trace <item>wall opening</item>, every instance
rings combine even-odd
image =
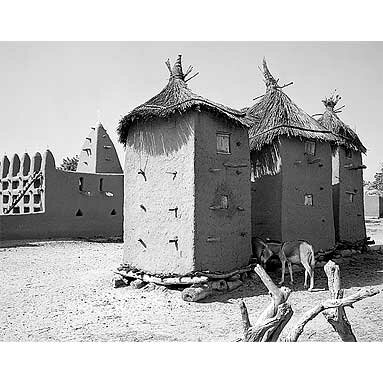
[[[24,195],[23,199],[26,204],[30,202],[30,195]]]
[[[221,153],[230,154],[230,134],[224,133],[217,133],[216,135],[217,153]]]
[[[34,203],[37,204],[41,202],[41,198],[40,194],[35,194],[33,195],[34,199]]]
[[[12,189],[17,189],[19,186],[19,181],[12,181]]]
[[[222,195],[221,198],[221,209],[228,209],[228,196],[226,195]]]
[[[82,209],[78,209],[75,215],[78,216],[83,216],[83,214],[81,210]]]
[[[3,195],[3,203],[6,204],[9,202],[9,196],[7,195]]]
[[[305,194],[304,199],[304,205],[309,206],[313,206],[313,195],[311,194]]]
[[[305,154],[314,155],[315,155],[316,144],[315,141],[306,141],[305,144]]]
[[[19,214],[20,212],[20,208],[21,207],[17,206],[13,208],[13,213],[15,214]]]
[[[115,209],[113,209],[110,214],[110,215],[114,216],[118,214],[117,213]]]
[[[36,179],[34,182],[34,188],[39,188],[41,185],[41,180],[40,179]]]
[[[351,159],[352,157],[352,150],[348,148],[345,149],[345,154],[346,158],[347,158]]]
[[[25,208],[24,206],[24,213],[29,213],[30,212],[30,208],[26,206]]]
[[[102,192],[103,190],[103,179],[102,177],[99,181],[99,191]]]
[[[79,179],[79,183],[78,185],[79,191],[83,191],[84,182],[83,177],[80,177]]]

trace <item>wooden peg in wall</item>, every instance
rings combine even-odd
[[[144,177],[145,183],[147,180],[146,176],[145,171],[144,172],[141,168],[138,172],[138,174],[140,174]]]
[[[175,215],[175,216],[177,219],[178,207],[174,207],[176,208],[170,208],[169,211],[174,211]]]

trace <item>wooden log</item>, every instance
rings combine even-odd
[[[145,286],[146,284],[145,282],[140,279],[137,279],[133,280],[130,284],[131,287],[135,289],[139,289]]]
[[[112,281],[113,285],[114,288],[118,288],[127,286],[129,283],[129,281],[128,281],[121,276],[115,276]]]
[[[204,284],[199,286],[186,288],[182,292],[182,298],[184,301],[191,302],[195,302],[203,299],[213,294],[213,290],[208,284]]]
[[[245,333],[244,341],[248,342],[266,342],[277,341],[283,329],[291,318],[293,314],[290,304],[286,303],[286,302],[292,290],[286,287],[278,288],[263,268],[258,264],[254,269],[254,270],[268,289],[271,296],[271,302],[258,318],[254,326],[251,326],[249,321],[246,306],[242,300],[240,304],[243,328]]]
[[[164,278],[152,276],[146,274],[142,274],[131,271],[120,270],[115,272],[117,274],[127,278],[136,279],[140,279],[148,283],[155,283],[161,285],[179,285],[177,284],[186,285],[191,285],[197,283],[203,283],[208,282],[209,278],[205,276],[185,277],[166,277]]]
[[[343,342],[357,342],[356,338],[352,330],[351,324],[349,322],[345,311],[343,307],[337,307],[339,308],[330,309],[323,312],[323,314],[326,319],[338,334]],[[339,266],[334,263],[333,261],[329,261],[324,268],[328,281],[328,285],[330,293],[331,299],[339,299],[343,298],[343,289],[341,289],[341,284]]]
[[[211,279],[226,279],[236,274],[238,274],[250,271],[254,266],[255,265],[249,265],[249,266],[242,268],[241,269],[226,273],[215,273],[201,272],[197,272],[196,275],[201,276],[205,276]]]

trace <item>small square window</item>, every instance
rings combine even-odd
[[[230,135],[225,133],[217,133],[217,152],[220,153],[225,153],[230,154]]]
[[[352,158],[352,150],[348,148],[346,149],[345,150],[345,154],[346,158]]]
[[[313,141],[306,141],[305,144],[305,154],[314,155],[315,155],[316,145],[317,144]]]
[[[305,194],[304,199],[304,205],[309,206],[313,206],[313,195],[311,194]]]
[[[349,202],[353,203],[354,201],[354,194],[350,193],[348,195]]]
[[[222,195],[221,198],[221,208],[224,209],[228,209],[228,196],[226,195]]]

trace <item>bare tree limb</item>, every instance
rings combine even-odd
[[[339,335],[342,341],[349,342],[357,342],[356,338],[352,330],[351,324],[349,322],[345,311],[343,307],[337,307],[339,308],[330,309],[323,312],[325,318]],[[340,273],[339,266],[332,261],[329,261],[324,268],[328,281],[328,285],[330,293],[332,299],[339,299],[343,298],[343,291],[341,287]]]
[[[285,341],[296,342],[302,333],[305,326],[308,322],[314,318],[320,313],[325,310],[332,308],[351,306],[356,302],[357,302],[368,297],[374,296],[380,292],[377,288],[367,288],[365,289],[360,289],[355,293],[345,298],[341,299],[337,299],[333,300],[331,299],[319,304],[306,312],[302,316],[286,338]]]

